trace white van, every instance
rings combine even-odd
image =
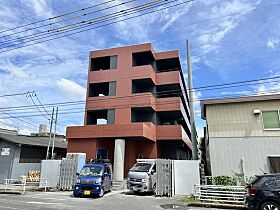
[[[127,185],[128,185],[128,189],[134,192],[155,192],[156,188],[156,160],[154,159],[137,159],[137,163],[131,168],[128,174]]]

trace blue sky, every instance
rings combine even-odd
[[[109,48],[118,46],[151,42],[156,51],[179,49],[180,51],[183,70],[186,70],[185,38],[190,39],[193,65],[193,82],[195,87],[276,76],[280,74],[279,48],[280,44],[280,2],[276,0],[194,0],[193,2],[138,18],[56,40],[2,53],[0,57],[0,95],[30,91],[35,90],[42,103],[49,103],[65,101],[81,100],[85,99],[89,50]],[[103,1],[49,0],[2,0],[0,7],[0,21],[1,31],[39,20],[51,17],[95,4]],[[209,91],[195,91],[196,100],[210,97],[227,97],[236,94],[262,94],[268,91],[278,91],[280,87],[279,83],[261,83],[249,86],[242,86],[229,89],[217,89]],[[58,121],[58,131],[63,134],[66,125],[79,125],[83,123],[83,104],[73,107],[67,107],[59,109],[71,109],[81,112],[73,115],[60,115]],[[17,128],[22,133],[35,132],[36,128],[15,119],[0,119],[0,127],[5,128]],[[31,99],[24,96],[0,97],[0,107],[27,105],[32,105]],[[204,123],[200,118],[199,102],[196,101],[196,120],[198,132],[201,136]],[[42,117],[22,118],[31,123],[48,123],[46,119]],[[126,8],[148,1],[146,0],[137,0],[123,7]],[[23,35],[28,35],[37,31],[31,29]],[[19,38],[22,34],[13,34],[12,38]],[[22,111],[12,114],[16,116],[23,115]],[[0,35],[9,35],[12,31],[8,31]],[[116,7],[108,12],[117,11]],[[7,116],[0,113],[0,118]],[[118,0],[118,4],[124,1]]]

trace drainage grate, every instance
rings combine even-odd
[[[159,206],[162,208],[165,209],[186,209],[187,206],[186,205],[174,204],[164,204]]]

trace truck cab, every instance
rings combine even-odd
[[[85,164],[81,170],[80,173],[77,173],[77,177],[73,192],[74,197],[89,196],[97,195],[99,197],[103,197],[104,193],[106,192],[110,192],[112,188],[112,167],[110,163],[104,162],[90,162],[92,163]]]
[[[134,192],[142,192],[140,193],[147,192],[155,192],[156,186],[156,161],[154,160],[140,160],[138,159],[136,164],[131,168],[128,174],[128,178],[127,181],[128,185],[128,189]]]

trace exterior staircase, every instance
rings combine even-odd
[[[122,180],[124,181],[113,181],[112,186],[112,191],[119,191],[123,190],[127,188],[127,180]]]

